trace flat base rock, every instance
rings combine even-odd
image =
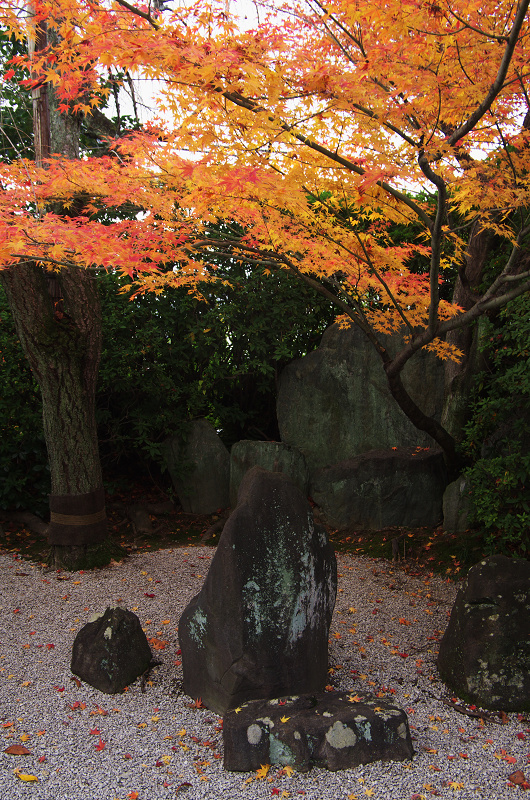
[[[311,477],[310,495],[319,507],[322,518],[329,525],[339,528],[359,527],[376,531],[387,526],[412,527],[435,526],[442,520],[442,498],[446,483],[446,472],[442,453],[435,448],[399,447],[387,450],[373,450],[357,457],[314,472]]]
[[[223,724],[224,756],[224,768],[231,771],[254,771],[264,764],[288,765],[300,772],[306,772],[313,766],[324,767],[333,771],[352,768],[375,761],[410,760],[414,753],[406,713],[400,709],[364,693],[334,691],[327,693],[307,694],[276,699],[251,701],[226,713]]]

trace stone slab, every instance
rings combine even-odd
[[[255,771],[263,764],[288,765],[301,772],[306,772],[313,766],[324,767],[330,770],[348,769],[376,761],[409,760],[414,754],[407,717],[404,711],[366,693],[344,692],[335,691],[250,702],[226,713],[223,724],[224,769],[235,771]]]

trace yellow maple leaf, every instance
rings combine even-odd
[[[282,716],[280,720],[282,723],[286,723],[290,718],[291,717],[286,716]]]
[[[33,775],[19,772],[15,769],[14,773],[19,779],[25,782],[39,781],[37,777]]]
[[[294,771],[293,767],[289,765],[287,765],[282,769],[282,773],[290,777],[293,775]]]
[[[453,781],[449,783],[449,787],[456,791],[461,789],[464,787],[464,783],[456,782],[457,781]]]
[[[256,778],[259,779],[265,779],[270,769],[270,764],[264,764],[266,765],[261,765],[259,769],[256,772]]]

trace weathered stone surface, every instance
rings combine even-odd
[[[182,653],[184,690],[193,698],[201,698],[205,705],[220,714],[248,700],[321,690],[326,683],[329,627],[336,595],[336,560],[324,530],[315,527],[310,506],[300,491],[287,476],[254,467],[245,475],[240,488],[238,505],[226,523],[201,592],[186,607],[179,624],[179,637]]]
[[[402,760],[411,759],[414,753],[406,714],[402,710],[369,695],[336,691],[246,703],[238,711],[232,710],[227,713],[223,721],[224,769],[236,771],[254,771],[264,764],[289,765],[301,772],[308,771],[312,766],[325,767],[331,770],[347,769],[375,761]]]
[[[71,671],[87,683],[105,693],[112,694],[120,692],[142,674],[149,667],[152,657],[151,651],[139,619],[134,613],[120,607],[108,607],[104,612],[96,616],[79,631],[74,641],[71,664]]]
[[[443,530],[449,533],[464,533],[469,527],[469,518],[471,513],[472,507],[471,501],[469,495],[469,488],[464,477],[460,477],[447,486],[443,496]]]
[[[259,466],[271,472],[280,472],[289,476],[300,489],[305,496],[307,496],[309,487],[309,472],[303,455],[297,450],[281,442],[272,442],[243,440],[233,444],[230,455],[230,499],[232,507],[236,505],[238,492],[241,481],[246,472],[254,466]]]
[[[184,446],[178,436],[168,439],[165,444],[165,454],[169,472],[184,511],[197,514],[208,514],[229,506],[230,455],[214,428],[207,420],[199,419],[189,423]],[[182,464],[186,468],[186,472],[182,473]]]
[[[486,708],[526,711],[530,709],[530,562],[497,555],[483,560],[471,568],[466,579],[455,600],[448,627],[441,642],[438,659],[438,668],[442,678],[454,692],[464,699]]]
[[[371,450],[414,445],[430,446],[433,442],[427,435],[417,430],[399,408],[389,392],[385,372],[373,346],[358,328],[341,329],[333,324],[324,334],[320,346],[314,351],[288,365],[281,374],[277,402],[278,423],[282,441],[300,450],[305,456],[310,471],[346,460]],[[440,418],[443,406],[443,364],[432,354],[422,350],[406,365],[402,376],[404,385],[425,413]],[[399,343],[396,338],[384,337],[390,352],[397,351]]]
[[[446,472],[442,454],[434,449],[410,448],[398,448],[390,450],[372,451],[357,457],[314,472],[311,477],[310,490],[311,497],[319,507],[322,517],[327,524],[340,528],[354,526],[370,529],[378,529],[388,526],[418,527],[438,524],[442,518],[442,498],[446,483]]]

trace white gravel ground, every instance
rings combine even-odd
[[[330,684],[341,689],[368,689],[407,710],[416,752],[412,762],[378,763],[335,773],[319,769],[290,776],[273,766],[262,779],[254,773],[226,773],[222,766],[222,736],[219,717],[207,710],[191,708],[192,699],[181,693],[181,672],[177,628],[181,612],[202,584],[214,551],[205,547],[187,547],[135,555],[122,563],[88,573],[43,572],[39,567],[9,555],[0,555],[0,800],[127,800],[164,800],[182,796],[189,800],[225,798],[229,800],[303,796],[308,800],[415,800],[437,796],[459,800],[516,798],[523,790],[507,780],[516,769],[530,772],[530,722],[512,712],[505,723],[479,722],[444,705],[451,696],[438,677],[435,661],[438,640],[445,627],[458,586],[428,574],[412,577],[389,562],[339,555],[339,591],[330,637]],[[74,635],[93,613],[118,602],[137,613],[148,635],[168,644],[153,652],[164,663],[153,671],[144,691],[138,681],[123,694],[110,696],[73,680],[69,667]],[[14,756],[3,751],[13,744],[25,744],[31,754]]]

